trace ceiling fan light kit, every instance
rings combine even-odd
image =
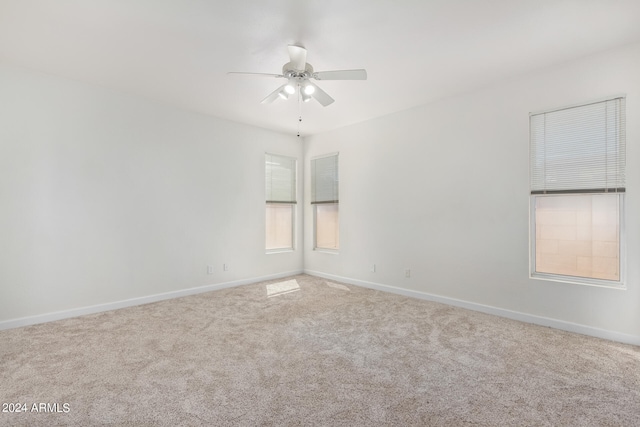
[[[296,89],[297,83],[294,81],[295,80],[290,78],[288,83],[285,85],[284,90],[290,95],[294,94]]]
[[[271,103],[279,97],[283,99],[288,99],[289,95],[293,95],[298,91],[303,102],[307,102],[312,98],[316,99],[320,104],[326,107],[335,101],[334,99],[312,82],[309,79],[322,80],[367,80],[367,75],[366,70],[362,69],[315,72],[312,65],[306,62],[307,52],[305,48],[293,45],[289,45],[288,50],[290,61],[285,64],[282,69],[282,74],[232,72],[229,74],[243,74],[269,76],[279,78],[286,78],[287,82],[263,99],[261,102],[266,104]]]
[[[315,88],[311,85],[307,83],[306,83],[303,90],[304,94],[308,95],[312,95],[315,91]]]

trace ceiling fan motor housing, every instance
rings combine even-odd
[[[295,69],[292,62],[287,62],[289,63],[284,64],[282,74],[286,77],[304,77],[308,78],[312,76],[314,72],[311,64],[307,63],[305,65],[305,70],[299,70]]]

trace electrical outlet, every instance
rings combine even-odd
[[[229,264],[225,263],[223,265],[223,271],[228,271],[228,265]]]
[[[372,264],[371,268],[371,272],[375,273],[376,271],[376,264]]]
[[[212,265],[208,265],[207,268],[207,274],[211,275],[212,274],[214,273],[214,267]]]
[[[405,272],[405,276],[406,278],[410,278],[411,276],[411,271],[410,269],[406,269]]]

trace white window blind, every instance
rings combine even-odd
[[[296,159],[267,153],[265,162],[266,194],[266,203],[281,203],[296,204]]]
[[[530,115],[531,149],[530,156],[531,194],[577,193],[590,192],[625,192],[625,98],[616,98],[599,102]]]
[[[328,156],[314,159],[311,160],[311,204],[330,203],[339,203],[339,186],[338,163],[338,154]]]

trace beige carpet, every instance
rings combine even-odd
[[[226,426],[285,425],[448,425],[625,426],[640,425],[640,348],[512,321],[462,309],[341,284],[303,275],[286,279],[255,284],[131,308],[0,332],[0,403],[27,403],[27,413],[0,413],[0,426],[106,425]],[[43,412],[31,412],[34,405],[45,404]]]

